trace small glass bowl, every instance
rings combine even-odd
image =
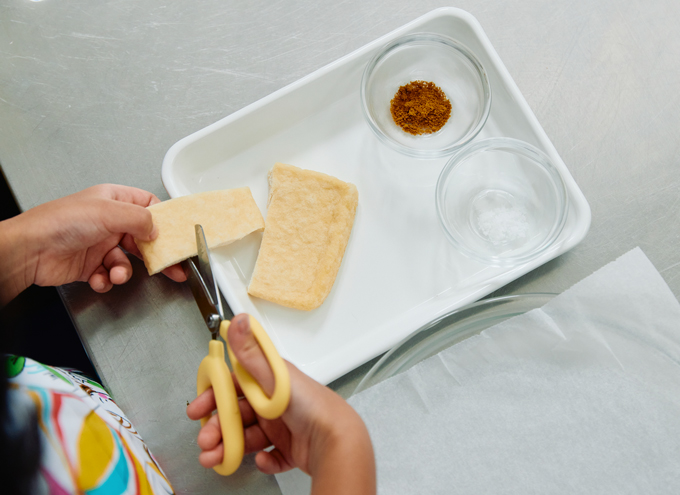
[[[394,149],[407,155],[422,158],[436,158],[452,153],[472,140],[484,126],[489,114],[491,102],[491,91],[487,75],[481,63],[466,46],[448,37],[427,33],[417,33],[401,37],[390,43],[368,63],[363,75],[361,86],[362,106],[367,122],[379,139]],[[452,106],[450,118],[440,130],[431,134],[412,135],[406,132],[393,121],[390,108],[392,100],[400,87],[416,80],[432,82],[444,91]]]
[[[547,155],[530,144],[512,138],[491,138],[467,146],[450,159],[439,176],[436,188],[436,206],[441,224],[448,239],[461,253],[483,263],[496,266],[515,266],[532,260],[549,248],[561,233],[567,217],[568,202],[566,189],[559,173]]]

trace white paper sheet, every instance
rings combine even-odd
[[[680,493],[680,304],[641,250],[637,248],[594,273],[544,306],[491,328],[350,399],[368,426],[376,453],[380,494],[589,493]],[[284,495],[309,493],[309,480],[300,472],[277,477]]]

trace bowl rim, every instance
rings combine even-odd
[[[440,352],[497,324],[510,318],[543,306],[559,294],[547,292],[535,292],[500,296],[479,300],[448,312],[423,325],[406,337],[384,354],[380,358],[363,377],[352,393],[353,396],[387,379],[402,373],[421,362],[423,354],[430,356]]]
[[[361,105],[363,114],[371,129],[381,141],[397,151],[409,156],[420,158],[437,158],[454,153],[473,140],[485,125],[490,113],[492,97],[491,87],[487,73],[479,59],[466,45],[448,36],[425,32],[418,32],[401,36],[382,47],[367,64],[363,73],[360,88]],[[481,115],[475,127],[463,139],[450,144],[443,148],[428,150],[423,150],[402,145],[383,133],[368,109],[367,92],[368,81],[377,65],[395,49],[407,44],[415,42],[433,42],[443,44],[461,53],[475,68],[480,80],[484,95]]]
[[[488,265],[508,267],[523,264],[536,258],[553,244],[563,230],[569,211],[569,203],[567,190],[563,179],[557,168],[547,154],[533,145],[515,138],[501,137],[493,137],[472,143],[462,149],[448,160],[439,175],[435,189],[435,201],[439,222],[442,227],[447,238],[461,253],[472,259]],[[477,154],[497,150],[503,150],[524,156],[544,168],[556,189],[558,204],[561,208],[557,220],[552,229],[540,245],[531,251],[520,256],[505,257],[499,256],[482,256],[459,241],[447,224],[444,209],[444,194],[448,179],[454,169],[467,159]]]

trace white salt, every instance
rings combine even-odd
[[[521,238],[526,238],[529,225],[528,225],[526,212],[523,208],[517,207],[499,207],[479,213],[477,220],[479,231],[485,237],[494,245],[506,244]]]

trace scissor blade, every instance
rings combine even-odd
[[[195,224],[195,232],[197,248],[198,266],[201,278],[205,283],[207,291],[212,303],[217,307],[217,287],[213,275],[210,260],[210,255],[208,250],[207,243],[203,229],[200,224]]]
[[[219,327],[219,317],[218,308],[213,304],[208,290],[198,268],[198,260],[195,256],[182,262],[182,266],[187,277],[187,281],[204,320],[214,337],[216,337]]]
[[[195,228],[198,256],[198,266],[201,277],[204,282],[210,296],[212,302],[217,308],[220,316],[222,320],[233,318],[234,314],[229,306],[222,296],[213,274],[212,267],[211,258],[207,244],[204,231],[200,224],[196,224]]]

